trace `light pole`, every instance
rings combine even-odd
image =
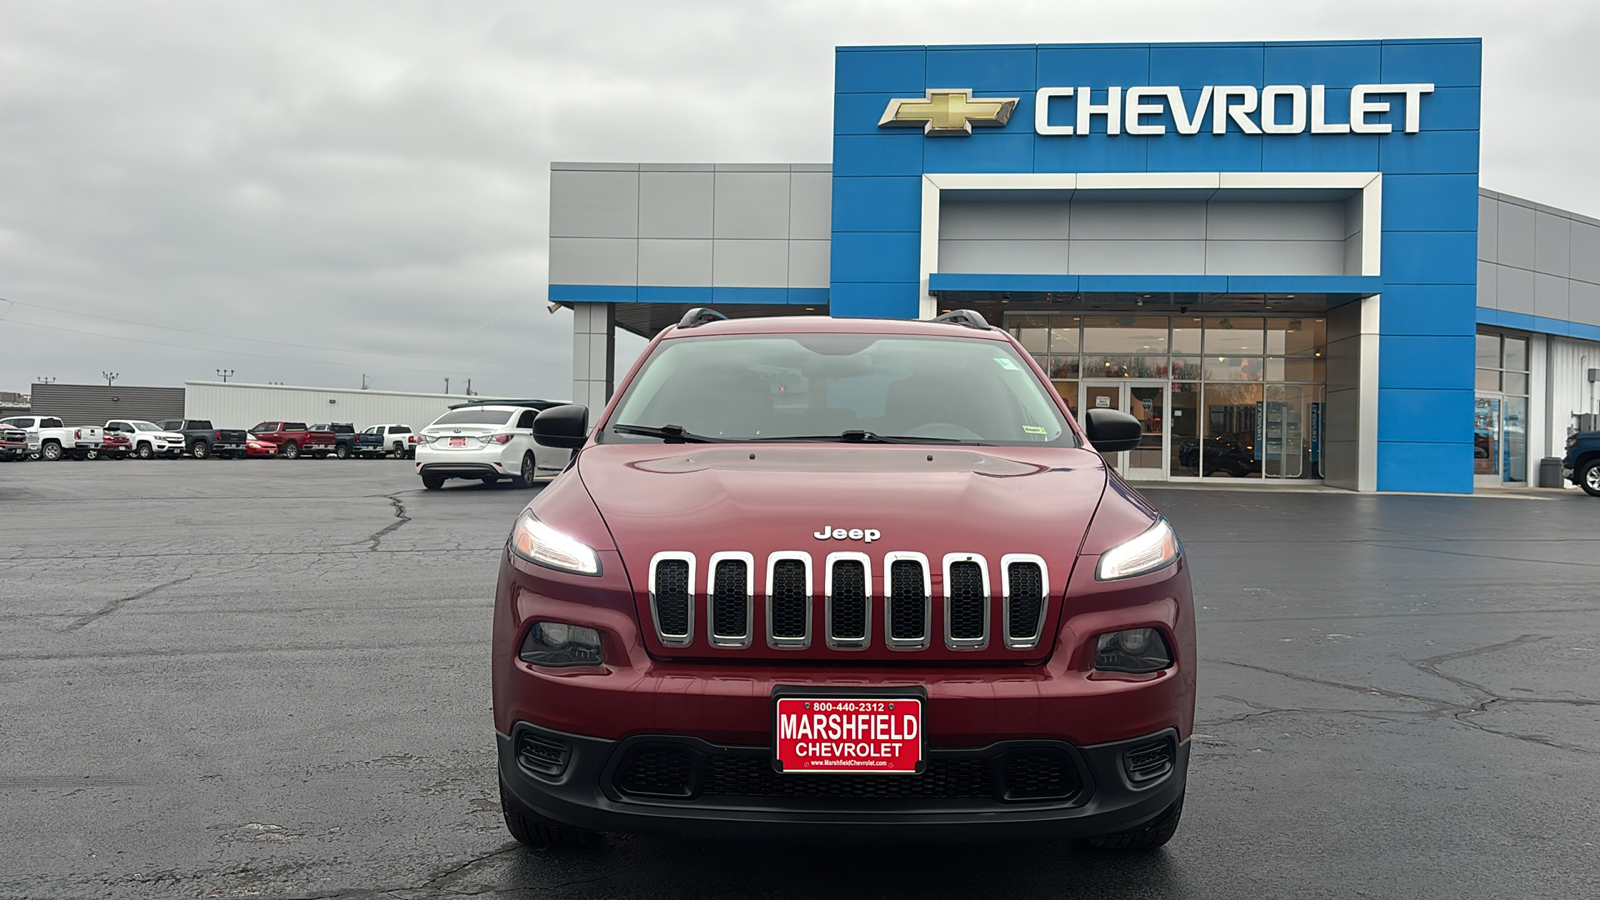
[[[36,379],[37,382],[46,385],[55,383],[57,377],[45,376],[38,376]]]
[[[120,377],[120,373],[103,371],[102,376],[106,378],[108,387],[112,385],[115,380]]]
[[[227,383],[228,379],[235,374],[235,370],[229,369],[216,369],[215,371],[224,383]]]

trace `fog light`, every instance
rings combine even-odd
[[[555,622],[535,622],[528,632],[519,654],[521,660],[530,664],[548,667],[599,666],[603,661],[599,631],[592,628]]]
[[[1161,633],[1154,628],[1140,628],[1099,635],[1094,666],[1097,670],[1136,673],[1148,673],[1162,670],[1172,665],[1171,653]]]

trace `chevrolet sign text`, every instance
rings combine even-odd
[[[1248,85],[1208,85],[1188,99],[1178,86],[1112,87],[1092,90],[1088,87],[1045,87],[1036,91],[1035,132],[1045,136],[1081,136],[1089,134],[1097,116],[1103,122],[1105,133],[1153,136],[1166,134],[1166,123],[1150,120],[1170,112],[1178,134],[1193,135],[1207,128],[1218,136],[1231,130],[1253,135],[1336,134],[1388,134],[1394,130],[1394,123],[1375,119],[1395,108],[1403,113],[1403,131],[1408,134],[1419,132],[1421,96],[1435,91],[1432,83],[1359,84],[1350,89],[1348,107],[1342,121],[1329,121],[1325,85],[1270,85],[1259,88]],[[1051,124],[1053,110],[1055,120],[1073,124]]]

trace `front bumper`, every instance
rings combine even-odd
[[[768,747],[720,745],[681,736],[639,736],[619,741],[571,735],[518,721],[510,735],[497,735],[501,781],[516,802],[543,819],[587,830],[660,833],[703,838],[826,838],[832,840],[994,839],[1095,836],[1134,827],[1154,819],[1183,796],[1190,745],[1170,729],[1133,739],[1082,747],[1058,741],[1006,741],[971,749],[929,749],[927,771],[920,775],[782,775],[771,771]],[[1168,755],[1165,770],[1136,781],[1128,760],[1141,759],[1158,743]],[[688,760],[677,773],[646,753],[665,747],[665,759]],[[519,752],[519,747],[537,747],[537,754]]]

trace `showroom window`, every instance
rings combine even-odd
[[[1474,477],[1479,486],[1490,486],[1497,483],[1526,481],[1527,469],[1527,426],[1529,379],[1528,342],[1526,337],[1485,331],[1476,336],[1474,435]]]

